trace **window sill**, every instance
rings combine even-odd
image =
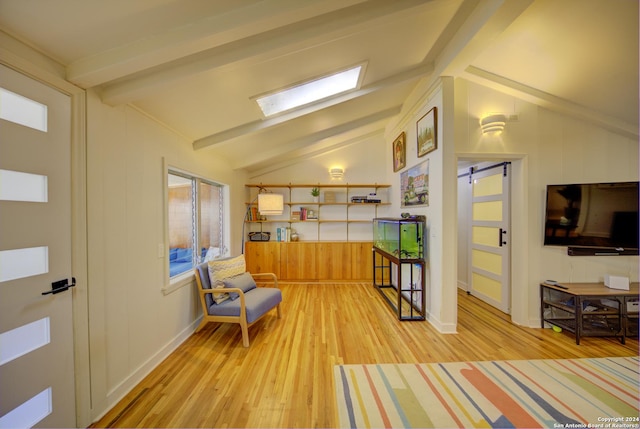
[[[169,284],[162,288],[162,292],[165,296],[170,294],[180,289],[185,286],[192,284],[195,278],[193,271],[189,271],[173,278],[169,279]]]

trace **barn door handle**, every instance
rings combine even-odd
[[[505,241],[503,241],[503,234],[504,236],[507,232],[507,231],[500,228],[499,239],[499,247],[503,247],[502,246],[507,244],[507,242]]]
[[[76,285],[76,281],[75,277],[72,277],[72,283],[70,284],[68,283],[68,279],[60,280],[52,283],[52,289],[49,291],[43,292],[42,295],[52,294],[56,294],[67,290],[71,287],[73,287]]]

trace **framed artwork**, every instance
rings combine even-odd
[[[401,207],[420,206],[429,206],[429,161],[428,159],[416,165],[401,173]]]
[[[417,130],[417,154],[419,158],[433,151],[437,148],[437,111],[436,107],[434,107],[426,113],[423,117],[418,120],[416,124]]]
[[[400,170],[406,166],[406,149],[405,132],[402,132],[394,141],[392,146],[393,152],[393,171],[396,172]]]

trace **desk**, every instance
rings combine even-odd
[[[626,336],[630,332],[637,332],[637,326],[631,326],[638,323],[638,316],[637,305],[631,304],[638,301],[639,289],[639,283],[631,283],[629,290],[610,289],[602,283],[562,283],[555,285],[541,283],[540,293],[541,299],[541,327],[544,328],[545,322],[574,333],[579,346],[581,336],[610,336],[619,337],[624,345]]]

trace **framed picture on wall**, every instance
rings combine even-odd
[[[428,159],[416,165],[401,173],[400,177],[401,181],[401,207],[418,206],[429,206],[429,161]]]
[[[437,111],[436,107],[434,107],[426,113],[423,117],[418,120],[416,124],[417,130],[417,154],[419,158],[433,151],[437,148]]]
[[[406,166],[406,149],[405,132],[402,132],[394,141],[392,146],[393,154],[393,171],[396,172],[400,170]]]

